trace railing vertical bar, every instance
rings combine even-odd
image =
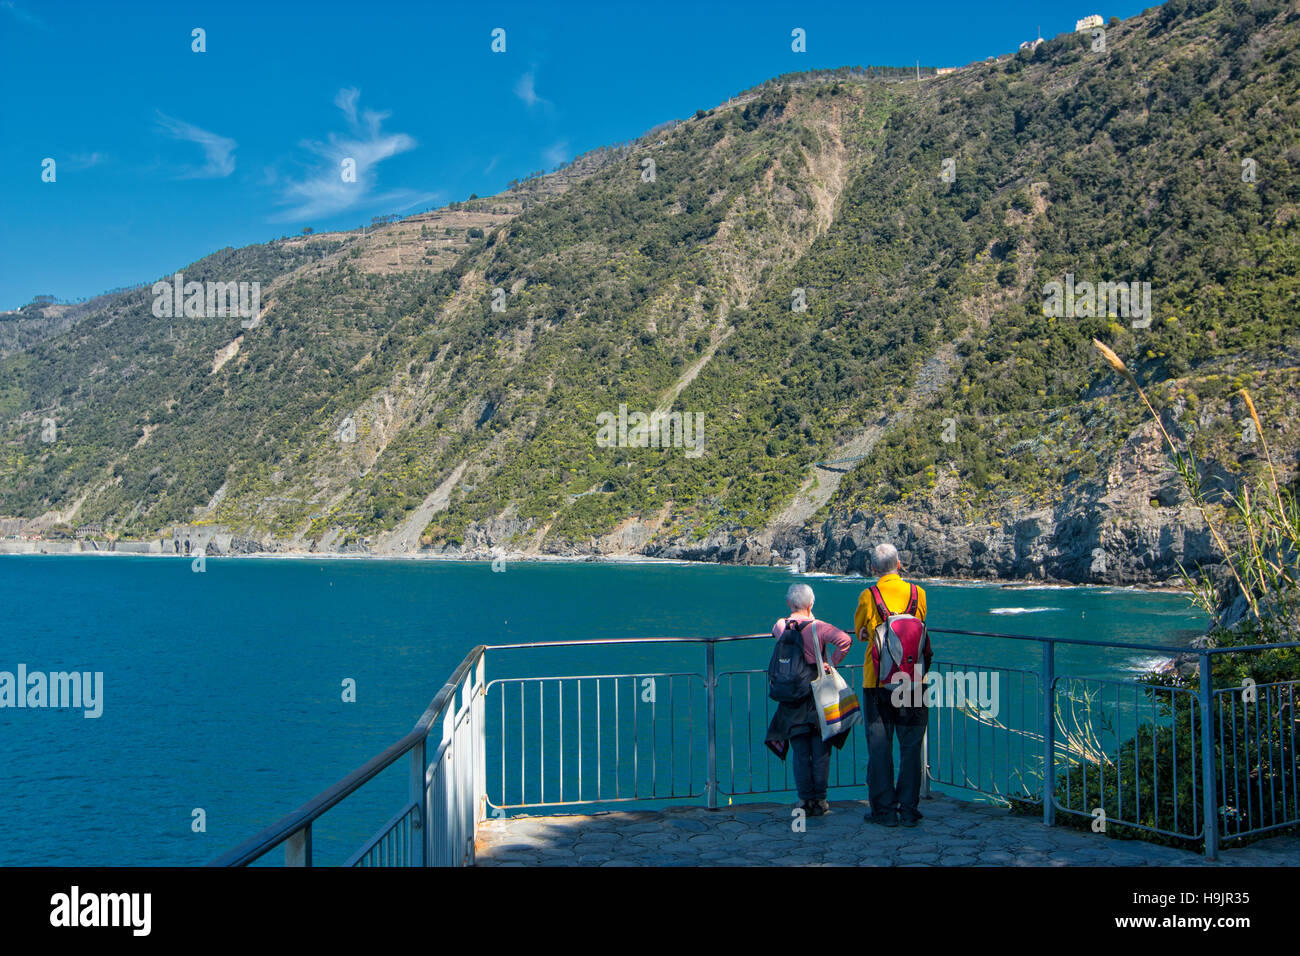
[[[729,791],[734,794],[737,790],[736,778],[737,774],[735,716],[736,695],[735,690],[735,674],[729,672],[724,675],[727,680],[727,706],[726,710],[728,734]],[[749,684],[748,675],[744,675],[747,694]],[[748,747],[745,752],[750,753]],[[746,740],[750,739],[747,735]]]
[[[658,796],[657,780],[658,748],[657,693],[653,693],[651,699],[651,726],[650,731],[651,753],[651,794],[653,798]]]
[[[1291,719],[1287,723],[1291,723],[1291,803],[1295,805],[1296,818],[1300,818],[1300,774],[1297,774],[1296,765],[1296,724],[1300,723],[1300,719],[1296,719],[1296,690],[1300,683],[1293,681],[1287,685],[1287,706],[1291,713]]]
[[[1265,812],[1264,783],[1265,775],[1263,761],[1264,755],[1263,742],[1261,736],[1261,707],[1257,698],[1253,708],[1255,719],[1255,738],[1256,744],[1255,749],[1260,767],[1258,775],[1258,811],[1251,813],[1245,822],[1249,822],[1258,819],[1262,819]],[[1249,737],[1247,737],[1247,753],[1250,754]]]
[[[1029,789],[1025,771],[1026,766],[1026,739],[1027,735],[1020,731],[1017,735],[1019,741],[1017,749],[1019,757],[1018,765],[1021,769],[1021,791],[1027,797],[1032,799],[1032,793]],[[1020,718],[1017,727],[1026,728],[1030,726],[1027,715],[1028,698],[1025,689],[1027,681],[1025,675],[1020,674],[1021,692],[1019,703]],[[1038,700],[1040,690],[1037,679],[1034,684],[1034,695],[1032,699],[1035,711],[1041,710]]]
[[[752,705],[753,675],[745,675],[746,705],[746,740],[748,744],[746,750],[748,769],[747,789],[753,790],[753,770],[754,762]],[[736,782],[734,691],[734,678],[729,676],[729,698],[731,702],[729,709],[730,739],[729,744],[730,748],[732,769],[731,778],[731,788],[733,792],[737,789]]]
[[[309,822],[292,834],[285,841],[285,867],[309,867],[313,866],[312,829],[312,824]]]
[[[614,685],[613,697],[615,706],[615,792],[615,800],[621,796],[621,729],[619,690],[620,681],[618,676],[613,677]]]
[[[707,794],[707,805],[709,809],[716,809],[718,788],[716,734],[716,676],[715,643],[711,641],[706,644],[706,703],[707,711],[706,722],[708,765]]]
[[[639,781],[639,710],[637,706],[637,691],[635,677],[631,677],[633,729],[633,757],[634,777],[632,794],[634,798],[640,798]]]
[[[539,716],[538,729],[539,751],[539,764],[540,802],[545,804],[545,729],[546,723],[544,714],[545,682],[538,682],[539,694]]]
[[[414,838],[412,842],[413,857],[411,865],[421,867],[428,865],[424,837],[429,829],[420,819],[424,802],[425,767],[427,734],[412,750],[410,756],[408,791],[409,801],[417,807],[416,816],[411,819],[413,834],[417,828],[421,837],[417,851]]]
[[[1020,726],[1027,728],[1031,726],[1026,710],[1027,700],[1022,697],[1020,711]],[[1034,699],[1035,709],[1041,713],[1041,704],[1039,699],[1042,693],[1041,677],[1036,680]],[[1026,766],[1026,754],[1027,734],[1020,734],[1020,747],[1021,767]],[[1022,778],[1022,786],[1028,796],[1033,797],[1028,788],[1028,782]]]
[[[520,782],[520,804],[527,804],[526,777],[526,765],[525,761],[526,749],[526,733],[525,712],[526,706],[525,689],[526,683],[521,680],[519,684],[520,696],[520,733],[519,737],[520,747],[520,765],[521,769]]]
[[[597,763],[597,802],[601,800],[603,775],[602,764],[602,734],[601,705],[601,678],[596,677],[596,741]]]
[[[772,760],[765,755],[764,763],[765,773],[765,790],[771,793],[772,785]],[[771,702],[770,698],[765,698],[765,726],[770,725],[771,717]]]
[[[1214,694],[1213,697],[1217,705],[1218,727],[1219,731],[1217,743],[1222,756],[1222,773],[1218,775],[1219,779],[1218,783],[1220,806],[1226,808],[1228,804],[1227,783],[1227,761],[1228,747],[1224,724],[1225,700],[1221,694]]]
[[[1291,724],[1291,799],[1292,813],[1295,813],[1296,818],[1300,818],[1300,788],[1296,788],[1300,780],[1296,780],[1296,724],[1300,722],[1296,718],[1296,682],[1287,683],[1287,710],[1291,715],[1291,720],[1286,722]],[[1285,768],[1282,773],[1287,773]]]
[[[688,727],[688,737],[689,745],[687,753],[688,763],[688,775],[691,791],[694,786],[694,758],[696,749],[696,740],[694,732],[694,690],[691,682],[688,677],[687,683],[688,689],[687,699],[688,713],[687,717]]]
[[[1275,775],[1275,767],[1273,757],[1273,727],[1274,723],[1273,716],[1272,687],[1267,687],[1265,692],[1267,707],[1266,733],[1268,760],[1268,777],[1270,781],[1269,798],[1271,820],[1273,825],[1277,825],[1277,803],[1275,791],[1272,785]],[[1261,781],[1263,776],[1261,772]]]
[[[850,738],[852,745],[851,749],[853,773],[853,781],[856,786],[858,783],[858,770],[859,764],[857,754],[857,742],[858,734],[851,731]],[[859,681],[853,678],[851,669],[850,674],[852,681],[850,686],[855,687],[858,693],[865,697]],[[859,701],[860,708],[865,709],[865,698]]]
[[[1171,723],[1170,729],[1172,762],[1173,772],[1172,771],[1171,792],[1173,796],[1174,818],[1174,830],[1179,831],[1179,816],[1180,806],[1178,782],[1178,717],[1177,713],[1178,705],[1177,697],[1172,688],[1167,691],[1170,699]]]
[[[1077,763],[1082,769],[1081,792],[1079,806],[1086,810],[1090,809],[1087,804],[1091,803],[1089,785],[1089,760],[1075,756],[1072,752],[1067,750],[1066,805],[1075,809],[1076,805],[1073,801],[1071,771]],[[1075,706],[1074,682],[1071,680],[1069,697],[1071,720],[1077,725]],[[1099,780],[1100,803],[1104,803],[1104,764],[1099,762],[1097,769]],[[1088,727],[1092,726],[1091,704],[1089,700]],[[1088,700],[1085,689],[1084,699]]]
[[[507,798],[506,767],[506,736],[505,685],[500,686],[500,699],[501,703],[500,714],[501,739],[500,743],[501,755],[501,801],[503,805],[509,803]]]
[[[1277,689],[1277,721],[1279,777],[1282,796],[1282,817],[1284,821],[1289,820],[1292,800],[1287,797],[1287,762],[1286,741],[1282,722],[1283,716],[1286,712],[1283,702],[1283,685],[1279,685]]]
[[[1209,654],[1202,650],[1199,656],[1199,684],[1201,712],[1203,784],[1203,797],[1205,804],[1203,811],[1203,824],[1205,840],[1205,854],[1207,859],[1214,860],[1218,858],[1218,813],[1215,805],[1214,770],[1214,750],[1212,732],[1212,679]]]
[[[1115,691],[1116,716],[1113,733],[1115,740],[1116,766],[1116,791],[1118,804],[1117,813],[1120,818],[1124,818],[1123,802],[1124,790],[1122,764],[1123,751],[1120,742],[1122,729],[1123,715],[1120,699],[1121,687],[1116,684]],[[1134,767],[1137,768],[1137,742],[1135,737],[1134,760]]]
[[[969,719],[963,712],[963,732],[962,736],[963,762],[963,768],[969,768],[970,764],[970,746]],[[977,725],[975,729],[977,746],[979,738],[979,729]],[[956,718],[956,708],[953,708],[954,712],[954,721]],[[970,778],[968,772],[966,777]]]
[[[1134,785],[1134,820],[1140,822],[1142,818],[1140,803],[1140,779],[1144,762],[1140,753],[1141,747],[1140,733],[1141,729],[1141,709],[1137,696],[1141,689],[1135,681],[1133,687],[1134,696],[1133,717],[1134,730],[1133,735],[1134,745],[1133,763]]]
[[[582,699],[583,681],[579,678],[577,692],[577,710],[578,744],[577,762],[578,766],[578,791],[577,798],[580,803],[583,799],[583,785],[582,760],[584,748],[582,744],[583,731],[582,712]]]
[[[558,695],[559,727],[559,752],[558,756],[560,791],[560,802],[564,803],[564,757],[565,745],[563,694],[564,680],[557,681]]]
[[[669,722],[669,742],[670,764],[669,770],[670,788],[670,796],[677,797],[677,780],[675,771],[676,737],[675,702],[675,676],[669,676],[669,705],[670,709]]]
[[[1235,788],[1238,795],[1231,821],[1225,819],[1225,808],[1219,808],[1221,837],[1240,835],[1245,820],[1251,819],[1254,800],[1249,742],[1249,728],[1251,717],[1251,703],[1237,692],[1230,691],[1224,696],[1232,702],[1232,715],[1233,763]],[[1241,720],[1239,729],[1236,719],[1239,708]]]
[[[1046,640],[1042,645],[1042,679],[1044,694],[1041,729],[1043,744],[1043,820],[1045,825],[1052,826],[1055,822],[1055,704],[1054,643]]]
[[[1237,747],[1238,734],[1236,722],[1237,696],[1234,692],[1227,699],[1231,701],[1231,720],[1233,761],[1234,802],[1233,806],[1237,816],[1237,831],[1240,831],[1241,795],[1240,775],[1241,762],[1238,756]],[[1243,698],[1242,703],[1243,718],[1242,727],[1244,732],[1247,717],[1245,702]],[[1246,790],[1248,804],[1250,795],[1248,779]]]
[[[1285,740],[1282,722],[1284,711],[1282,699],[1283,685],[1279,684],[1276,688],[1277,767],[1276,776],[1281,793],[1281,821],[1285,823],[1289,818],[1290,802],[1287,795],[1286,757]],[[1271,716],[1273,711],[1273,704],[1269,703]],[[1276,813],[1277,800],[1275,795],[1274,804]],[[1272,740],[1272,729],[1270,729],[1270,741]]]

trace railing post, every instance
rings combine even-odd
[[[409,801],[417,806],[412,822],[411,866],[416,867],[423,867],[427,865],[428,855],[428,836],[429,828],[424,825],[425,810],[424,785],[427,734],[410,752]]]
[[[301,829],[294,832],[285,842],[285,867],[312,867],[312,827],[309,822]]]
[[[921,788],[921,797],[927,799],[931,798],[931,791],[930,768],[928,752],[928,710],[927,713],[927,728],[923,736],[921,744],[922,771]]]
[[[476,667],[476,687],[472,713],[472,731],[474,739],[473,744],[475,751],[474,788],[475,824],[485,821],[487,817],[486,784],[486,685],[485,673],[486,653],[480,657]]]
[[[1046,639],[1042,644],[1042,658],[1041,675],[1043,699],[1042,722],[1043,757],[1043,782],[1042,795],[1043,823],[1048,826],[1053,826],[1055,822],[1055,703],[1054,642]]]
[[[1208,860],[1217,860],[1219,845],[1217,795],[1217,769],[1215,765],[1212,710],[1213,702],[1212,677],[1210,665],[1210,655],[1203,650],[1199,656],[1199,697],[1201,712],[1201,750],[1203,799],[1203,823],[1205,843],[1205,855]]]
[[[707,809],[717,809],[718,789],[716,723],[716,677],[715,644],[711,640],[706,645],[707,752]]]

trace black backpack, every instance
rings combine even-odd
[[[769,696],[773,701],[795,703],[811,697],[811,681],[816,678],[815,667],[807,662],[803,654],[802,629],[812,623],[811,619],[806,621],[787,619],[785,628],[777,640],[768,667]]]

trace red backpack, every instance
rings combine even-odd
[[[919,598],[916,584],[911,584],[909,601],[904,612],[895,614],[889,611],[876,585],[871,586],[870,591],[882,623],[877,626],[875,637],[871,645],[871,656],[878,678],[878,687],[892,687],[905,680],[915,681],[924,676],[925,656],[929,648],[928,635],[924,622],[915,616]]]

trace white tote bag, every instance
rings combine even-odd
[[[833,667],[826,673],[816,628],[816,620],[812,624],[812,632],[817,660],[817,677],[810,683],[823,741],[827,740],[853,727],[862,720],[860,705],[856,694]]]

